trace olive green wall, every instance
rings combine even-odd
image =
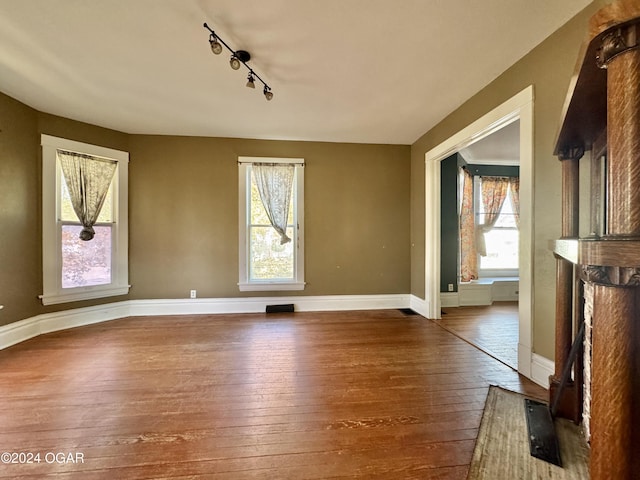
[[[0,312],[0,326],[43,313],[122,300],[127,296],[43,307],[38,297],[42,292],[42,225],[41,214],[42,190],[40,135],[42,133],[124,150],[128,150],[128,135],[99,127],[39,112],[5,95],[0,93],[0,294],[0,305],[5,306]]]
[[[413,144],[411,148],[411,240],[412,250],[411,293],[421,298],[425,298],[425,175],[424,160],[427,152],[530,85],[534,85],[534,213],[533,320],[533,346],[534,352],[547,358],[554,359],[554,335],[555,263],[548,242],[560,235],[560,164],[553,154],[556,133],[559,127],[561,111],[581,45],[586,36],[588,19],[608,1],[598,0],[584,10],[478,93],[471,98]]]
[[[305,159],[305,291],[290,294],[310,295],[407,293],[410,288],[409,201],[410,146],[400,146],[249,140],[244,139],[133,135],[130,140],[130,264],[131,298],[187,298],[191,289],[197,289],[199,297],[230,297],[264,295],[260,292],[238,292],[238,156],[294,157]]]
[[[30,108],[0,93],[0,305],[5,306],[0,312],[0,325],[24,318],[30,317],[39,313],[38,307],[40,303],[37,297],[42,291],[40,199],[41,182],[38,161],[37,112]]]
[[[129,135],[121,132],[92,125],[45,113],[38,112],[38,126],[37,139],[38,161],[40,161],[40,134],[45,134],[82,142],[106,147],[126,151],[128,151],[129,139]]]
[[[131,298],[185,298],[191,289],[197,289],[199,297],[231,297],[263,294],[259,292],[241,294],[238,289],[238,156],[276,156],[305,158],[306,290],[293,293],[305,295],[406,293],[410,290],[409,211],[410,146],[345,144],[163,136],[131,135],[39,112],[5,95],[0,94],[0,291],[0,326],[48,312],[113,302]],[[38,297],[42,293],[41,160],[40,137],[43,133],[130,152],[129,179],[130,295],[43,307]]]

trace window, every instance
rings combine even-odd
[[[128,293],[128,245],[127,216],[128,153],[42,134],[41,140],[43,159],[43,288],[42,303],[46,305],[119,295]],[[79,239],[84,227],[73,209],[70,191],[63,170],[62,161],[65,156],[78,155],[101,164],[115,165],[115,170],[101,209],[93,228],[95,234],[91,240],[86,241]]]
[[[513,208],[512,191],[507,187],[506,196],[494,225],[487,231],[483,232],[486,250],[486,255],[479,255],[479,263],[480,277],[495,276],[518,276],[519,260],[519,233],[516,218]],[[478,210],[478,224],[482,226],[485,222],[485,213],[482,200],[478,199],[476,203]],[[481,177],[476,177],[481,182]],[[477,188],[478,193],[481,188]]]
[[[304,194],[304,159],[298,159],[239,157],[239,236],[240,240],[239,277],[239,287],[241,291],[293,290],[304,290]],[[274,222],[279,205],[265,207],[264,190],[261,192],[256,178],[262,166],[271,167],[276,173],[270,178],[274,188],[284,186],[278,174],[279,169],[294,169],[290,193],[286,188],[279,193],[283,198],[289,194],[289,209],[285,218],[282,210],[282,224],[279,228]]]

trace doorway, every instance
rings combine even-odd
[[[440,294],[442,317],[438,324],[512,368],[517,370],[518,354],[519,228],[519,119],[459,151],[440,162],[441,168],[441,279]]]
[[[441,224],[440,198],[441,194],[441,161],[453,154],[475,143],[510,124],[519,121],[520,192],[520,239],[519,252],[518,327],[518,372],[531,379],[532,350],[531,346],[532,332],[532,296],[533,284],[532,280],[533,186],[533,87],[531,85],[425,154],[425,300],[428,318],[441,319],[441,303],[440,296],[441,274],[440,268],[441,242],[440,236]]]

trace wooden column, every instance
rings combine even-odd
[[[561,392],[560,383],[563,371],[568,361],[569,353],[573,339],[574,310],[573,299],[573,292],[575,279],[574,265],[566,259],[556,255],[556,286],[555,369],[554,373],[550,378],[550,403],[553,403],[557,395],[561,395],[556,415],[579,422],[581,411],[577,406],[582,400],[576,400],[577,392],[575,383],[571,380]],[[585,151],[582,147],[577,147],[561,153],[562,166],[562,239],[578,239],[579,230],[579,161]]]
[[[590,267],[591,280],[595,282],[592,340],[592,391],[591,414],[591,480],[615,479],[624,480],[637,479],[640,466],[640,444],[638,404],[640,397],[640,369],[638,365],[640,338],[638,323],[640,319],[640,299],[637,278],[640,274],[640,269],[618,269],[614,267]]]
[[[607,217],[608,222],[607,231],[608,236],[640,238],[640,47],[620,53],[612,58],[607,65],[608,108],[607,123],[608,164],[607,169],[608,198]]]
[[[594,298],[593,333],[591,433],[591,479],[596,480],[614,479],[623,480],[637,479],[640,472],[640,272],[639,265],[589,267],[589,276],[597,285]],[[602,37],[602,46],[598,58],[602,67],[607,69],[607,143],[608,147],[607,168],[607,240],[622,240],[636,243],[640,238],[640,51],[638,47],[638,24],[614,28]]]

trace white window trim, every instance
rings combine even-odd
[[[239,157],[239,272],[239,280],[238,285],[240,291],[282,291],[303,290],[305,286],[304,277],[304,159],[300,158],[243,157]],[[248,166],[253,163],[271,163],[296,164],[296,201],[297,227],[295,231],[297,238],[297,252],[294,258],[294,282],[273,280],[249,281],[248,265],[249,243],[247,234],[248,228],[248,222],[247,209],[250,193],[247,188],[249,171]]]
[[[97,146],[43,134],[41,138],[43,167],[42,174],[43,187],[42,194],[43,256],[43,293],[40,297],[44,305],[63,303],[128,294],[130,286],[128,282],[128,166],[129,156],[128,152]],[[118,176],[117,187],[114,191],[114,223],[115,228],[113,242],[114,248],[112,258],[112,280],[111,284],[62,289],[61,274],[62,263],[61,252],[61,237],[57,228],[59,208],[57,204],[59,200],[60,170],[57,166],[57,149],[66,150],[110,159],[118,162]]]

